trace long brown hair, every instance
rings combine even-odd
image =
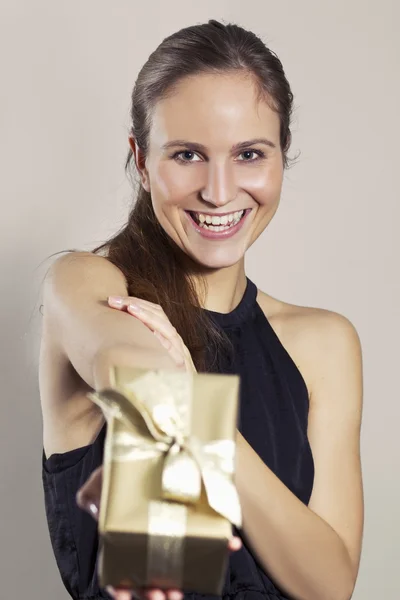
[[[211,20],[207,23],[184,28],[164,39],[140,70],[132,93],[131,114],[132,125],[130,133],[145,156],[147,152],[152,111],[158,102],[174,92],[174,87],[185,77],[206,73],[242,72],[252,76],[256,84],[259,98],[264,99],[280,118],[280,143],[284,167],[288,168],[290,159],[286,156],[291,140],[290,125],[293,106],[293,96],[279,58],[254,33],[234,24],[223,24],[215,20]],[[188,272],[188,257],[175,243],[160,225],[155,215],[150,194],[140,185],[125,225],[107,241],[93,249],[93,253],[105,256],[122,271],[128,283],[128,294],[146,299],[162,306],[168,318],[176,328],[190,352],[198,372],[210,370],[210,364],[206,364],[206,349],[231,348],[227,336],[215,326],[205,311],[202,311],[196,290]],[[126,175],[135,176],[136,168],[133,153],[129,148],[125,166]],[[199,274],[196,280],[205,287],[205,281]]]

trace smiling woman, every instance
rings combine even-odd
[[[282,183],[284,161],[280,145],[281,119],[266,91],[261,95],[257,78],[239,70],[231,70],[230,77],[205,70],[192,77],[183,78],[174,85],[173,92],[157,102],[152,112],[152,125],[149,132],[148,151],[146,159],[139,141],[132,136],[130,142],[143,187],[151,194],[153,208],[158,221],[178,247],[195,261],[212,269],[229,267],[239,262],[244,252],[258,237],[272,218],[278,206]],[[204,228],[189,227],[184,211],[192,211],[215,217],[227,212],[247,211],[240,225],[224,236],[206,235]],[[204,243],[204,239],[227,240],[224,245]]]
[[[245,253],[269,225],[279,206],[284,170],[289,167],[290,126],[293,96],[280,60],[255,34],[240,27],[212,21],[178,31],[164,40],[141,69],[133,91],[126,171],[138,175],[139,189],[125,227],[91,253],[73,252],[55,262],[46,278],[40,380],[44,430],[43,479],[50,534],[61,576],[73,599],[90,600],[110,597],[99,587],[96,574],[98,542],[96,523],[80,507],[97,514],[106,423],[100,411],[87,400],[86,391],[106,386],[112,362],[156,368],[174,365],[186,370],[240,374],[240,411],[237,434],[236,482],[243,510],[242,546],[234,540],[222,596],[231,600],[348,600],[354,587],[360,558],[363,517],[362,488],[359,449],[362,395],[361,356],[358,336],[348,319],[330,311],[290,305],[260,291],[244,272]],[[181,590],[134,590],[155,600],[180,600]],[[122,591],[108,590],[116,599]],[[195,592],[186,599],[197,600]]]

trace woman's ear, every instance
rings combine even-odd
[[[150,192],[150,188],[149,177],[147,169],[145,163],[145,159],[144,154],[137,144],[135,139],[133,136],[129,136],[128,140],[134,157],[136,168],[139,174],[143,188],[148,192]]]

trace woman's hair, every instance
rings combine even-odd
[[[290,125],[293,106],[293,95],[279,59],[254,33],[234,24],[223,24],[215,20],[184,28],[164,39],[151,55],[140,71],[132,92],[131,115],[132,124],[130,133],[146,158],[148,150],[149,135],[153,110],[159,101],[174,93],[177,84],[187,77],[202,74],[225,74],[229,72],[240,72],[251,77],[254,81],[259,99],[263,99],[278,114],[280,121],[280,143],[284,168],[288,168],[290,160],[287,155],[291,140]],[[102,254],[122,271],[127,281],[129,295],[140,297],[160,305],[181,336],[190,353],[198,371],[207,371],[210,367],[206,360],[206,349],[214,348],[213,354],[224,347],[229,351],[232,347],[226,335],[216,327],[201,306],[194,283],[188,271],[188,257],[175,243],[160,225],[154,213],[151,196],[139,183],[139,189],[125,225],[115,235],[91,251],[96,254]],[[130,148],[125,165],[125,173],[133,175],[136,171],[133,153]],[[205,281],[198,272],[196,279],[206,289]]]

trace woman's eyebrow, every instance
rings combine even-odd
[[[177,139],[178,140],[173,140],[166,143],[162,146],[162,150],[167,150],[173,147],[181,146],[188,147],[196,151],[202,152],[206,152],[207,150],[206,146],[203,145],[196,142],[191,142],[187,140]],[[231,147],[231,151],[234,152],[253,145],[258,144],[264,144],[272,148],[276,148],[276,145],[271,141],[266,138],[255,138],[250,140],[244,141],[234,145]]]

